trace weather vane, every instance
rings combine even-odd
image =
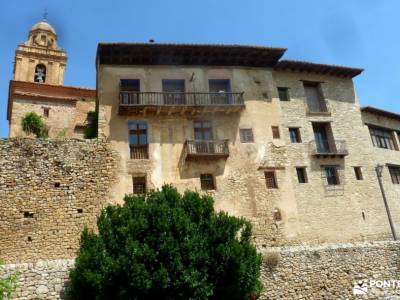
[[[43,21],[47,21],[48,13],[46,8],[44,11],[43,17]]]

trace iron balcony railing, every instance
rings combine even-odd
[[[186,152],[188,156],[229,156],[228,140],[186,140]]]
[[[342,140],[314,140],[310,142],[311,150],[311,154],[314,155],[335,155],[344,156],[348,155],[348,151],[346,143],[346,141]]]
[[[223,92],[217,93],[191,92],[146,92],[120,91],[120,106],[170,106],[207,106],[238,105],[243,106],[244,104],[243,93],[227,93]]]
[[[149,158],[148,151],[148,145],[130,145],[130,158],[133,159],[147,159]]]

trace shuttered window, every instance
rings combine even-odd
[[[211,174],[201,174],[200,177],[201,189],[204,190],[215,190],[215,185],[214,176]]]
[[[280,138],[280,134],[279,127],[277,126],[272,126],[272,131],[273,139],[278,139]]]
[[[325,101],[322,96],[320,89],[319,83],[304,83],[304,86],[307,103],[308,109],[311,112],[327,112]]]
[[[133,193],[137,194],[141,194],[146,193],[146,178],[144,177],[133,177]]]
[[[267,171],[265,172],[264,173],[265,177],[266,185],[268,189],[277,189],[278,187],[276,177],[275,171]]]
[[[396,166],[390,166],[388,167],[391,177],[393,185],[394,184],[400,184],[400,167]]]

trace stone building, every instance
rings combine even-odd
[[[390,118],[365,110],[361,113],[352,78],[361,73],[362,69],[295,61],[280,60],[286,49],[247,46],[120,43],[110,44],[100,43],[96,58],[99,114],[99,134],[107,138],[121,155],[122,163],[111,201],[120,202],[124,194],[158,188],[165,183],[172,183],[181,190],[194,189],[212,194],[216,200],[215,207],[236,215],[245,216],[253,221],[255,240],[259,246],[291,244],[390,239],[392,234],[375,170],[377,163],[384,163],[383,179],[395,228],[400,231],[400,208],[397,204],[400,193],[395,165],[400,165],[399,151],[376,149],[371,139],[370,121],[383,127],[387,122],[394,133],[400,125]],[[393,134],[393,150],[399,149],[398,135]]]
[[[10,81],[7,118],[9,122],[9,137],[24,136],[21,127],[21,118],[28,112],[35,112],[42,116],[49,130],[49,137],[63,136],[68,137],[83,137],[83,132],[86,125],[87,113],[95,110],[95,103],[96,93],[94,89],[64,86],[64,77],[67,60],[66,52],[58,46],[56,31],[47,21],[43,20],[32,27],[29,33],[27,41],[16,48],[13,80]]]

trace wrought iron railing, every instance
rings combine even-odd
[[[229,156],[229,153],[228,140],[187,140],[186,143],[186,153],[189,155],[202,155]]]
[[[130,145],[130,158],[133,159],[147,159],[149,158],[148,151],[148,145]]]
[[[314,140],[310,142],[311,150],[311,154],[314,155],[348,155],[348,151],[346,141],[342,140]]]
[[[120,106],[143,106],[147,105],[154,106],[170,106],[168,105],[177,106],[215,106],[228,105],[226,106],[235,105],[244,105],[243,93],[227,93],[223,92],[217,93],[189,92],[144,92],[124,91],[120,91]]]

